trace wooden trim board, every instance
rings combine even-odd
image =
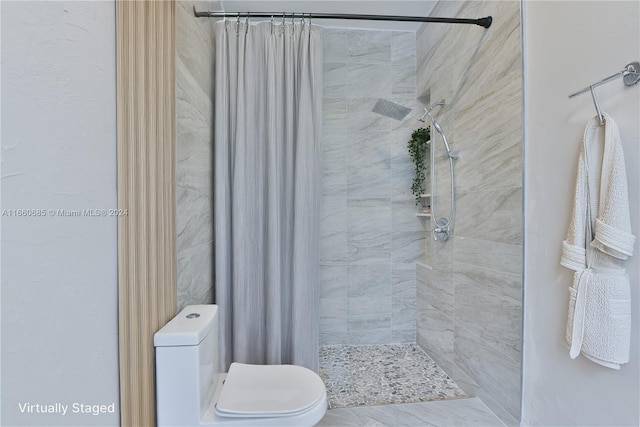
[[[127,211],[127,215],[118,218],[119,355],[121,426],[155,426],[155,395],[153,334],[175,315],[177,307],[176,275],[175,188],[175,1],[133,1],[117,0],[116,5],[117,102],[117,175],[118,207]]]

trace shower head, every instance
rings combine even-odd
[[[423,123],[425,122],[424,118],[428,116],[436,129],[440,133],[442,133],[440,126],[431,114],[432,109],[437,106],[443,107],[446,104],[444,99],[438,102],[434,103],[428,107],[423,107],[424,113],[419,117],[411,113],[412,110],[409,108],[391,101],[379,98],[371,111],[378,114],[401,121],[408,115]]]
[[[376,103],[373,107],[371,111],[378,114],[400,121],[413,111],[409,108],[393,102],[383,99],[379,98]]]

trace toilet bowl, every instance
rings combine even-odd
[[[313,426],[324,416],[327,406],[326,392],[323,382],[316,373],[306,368],[294,365],[256,365],[232,363],[227,374],[218,373],[218,338],[217,305],[193,305],[185,308],[153,336],[156,349],[156,380],[157,426]]]

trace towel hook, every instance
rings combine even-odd
[[[590,90],[594,104],[600,124],[601,125],[603,125],[605,121],[598,102],[593,85],[590,85]]]

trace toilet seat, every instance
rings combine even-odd
[[[325,385],[316,373],[306,368],[294,365],[255,365],[236,363],[232,363],[218,399],[215,411],[217,416],[224,417],[263,418],[292,416],[300,414],[308,410],[318,403],[325,395]]]

